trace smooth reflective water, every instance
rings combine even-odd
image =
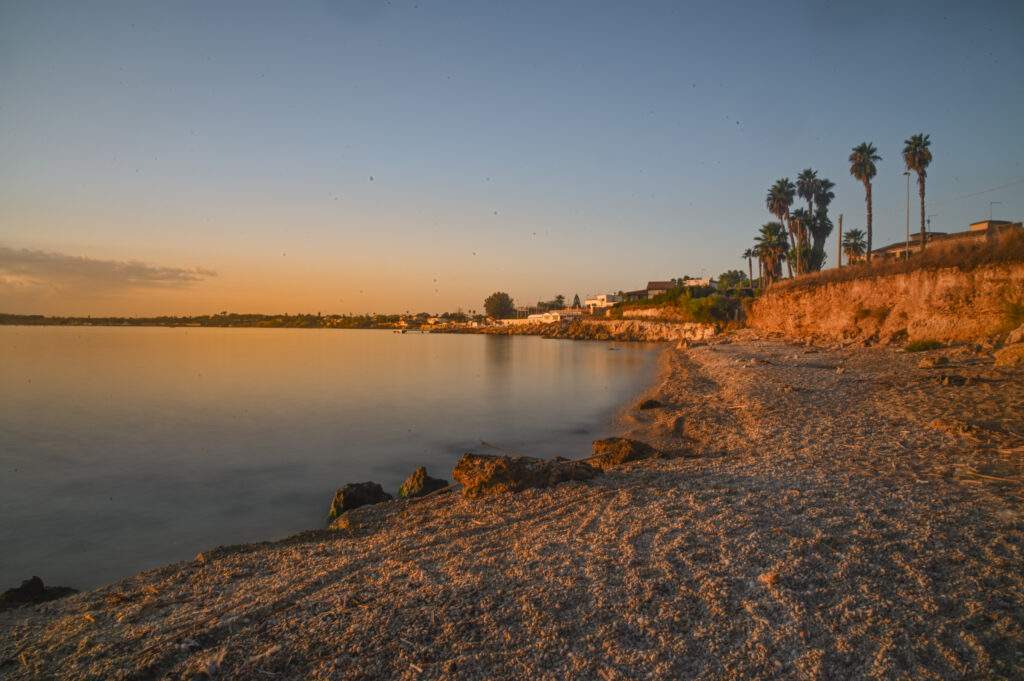
[[[612,412],[635,396],[653,376],[655,346],[561,341],[531,337],[395,334],[387,331],[88,327],[0,327],[0,590],[38,573],[46,583],[89,588],[194,555],[215,545],[273,539],[322,525],[334,490],[346,482],[375,480],[392,493],[419,464],[436,477],[447,477],[463,451],[495,452],[479,445],[481,440],[519,453],[547,457],[588,455],[590,441],[613,433]]]

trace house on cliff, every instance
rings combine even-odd
[[[681,287],[704,287],[717,288],[717,284],[713,279],[707,278],[698,279],[685,278],[676,280],[660,281],[649,281],[645,289],[626,292],[625,297],[626,301],[648,300],[658,295],[666,293],[671,290]]]
[[[977,241],[991,238],[1010,231],[1022,229],[1022,223],[1002,220],[985,220],[970,224],[969,230],[951,233],[937,232],[926,232],[925,245]],[[907,252],[908,241],[903,240],[872,251],[872,257],[877,258],[885,258],[896,259],[903,258]],[[910,234],[909,247],[909,252],[913,254],[921,251],[921,236],[919,231]]]

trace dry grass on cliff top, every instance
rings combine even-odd
[[[944,350],[950,362],[934,369],[918,366],[921,357],[878,348],[859,352],[765,340],[744,331],[742,339],[664,352],[662,377],[650,393],[663,407],[625,412],[623,430],[679,457],[638,463],[581,482],[476,500],[453,494],[357,509],[345,529],[313,532],[284,542],[229,547],[61,601],[0,613],[0,678],[8,679],[489,679],[591,680],[686,679],[733,681],[744,679],[1024,679],[1024,477],[1024,367],[993,367],[992,358]]]
[[[966,272],[989,265],[1024,263],[1024,230],[1013,230],[994,238],[964,241],[930,243],[924,253],[912,255],[909,260],[877,259],[869,264],[865,262],[826,270],[779,282],[772,286],[771,292],[789,291],[868,278],[948,268],[956,268]]]

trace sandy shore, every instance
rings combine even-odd
[[[664,407],[623,413],[623,429],[678,458],[636,463],[586,482],[479,500],[449,494],[417,502],[397,502],[356,513],[345,530],[311,532],[283,542],[231,547],[59,601],[0,613],[0,678],[123,679],[769,679],[1024,679],[1024,470],[1024,368],[994,367],[991,358],[954,349],[921,354],[794,345],[743,333],[690,349],[665,351],[660,379],[650,392]],[[949,364],[921,369],[922,357],[948,355]]]

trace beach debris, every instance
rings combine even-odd
[[[637,440],[619,437],[611,437],[593,441],[593,456],[587,461],[592,465],[605,470],[633,461],[654,458],[660,458],[664,456],[647,443]]]
[[[646,410],[658,408],[662,407],[663,405],[661,402],[655,399],[646,399],[637,404],[637,409],[642,410]]]
[[[19,587],[8,589],[0,595],[0,610],[24,605],[35,604],[57,599],[77,592],[77,590],[69,587],[46,587],[41,579],[37,575],[22,581]]]
[[[527,489],[549,487],[565,481],[590,479],[601,472],[584,463],[568,463],[523,456],[517,457],[465,453],[452,472],[453,478],[463,485],[463,496],[467,498],[478,498],[506,492],[517,492]]]
[[[434,478],[428,475],[426,468],[421,466],[412,473],[409,477],[399,488],[398,492],[400,498],[412,498],[426,495],[449,486],[449,482],[444,479]]]
[[[370,481],[361,483],[349,483],[337,490],[333,499],[329,515],[330,520],[336,518],[345,512],[362,506],[376,504],[392,500],[392,496],[384,491],[380,484]]]

